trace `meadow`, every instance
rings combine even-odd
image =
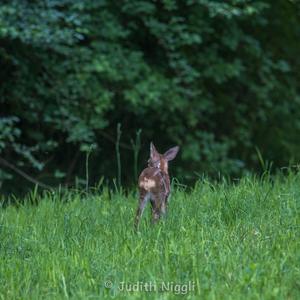
[[[63,190],[38,192],[37,188],[22,199],[14,199],[15,204],[2,203],[0,214],[0,299],[172,299],[182,297],[189,299],[300,299],[300,241],[299,237],[300,173],[272,177],[266,175],[262,177],[249,176],[229,183],[224,180],[216,183],[203,179],[198,181],[192,189],[173,184],[173,192],[167,217],[154,227],[150,221],[150,206],[145,210],[139,232],[133,231],[133,221],[137,203],[136,191],[126,192],[111,191],[107,186],[89,193]]]

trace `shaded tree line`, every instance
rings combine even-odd
[[[38,0],[34,1],[3,0],[0,9],[0,182],[3,189],[13,191],[29,182],[18,170],[45,184],[85,184],[86,154],[93,148],[89,156],[89,171],[91,184],[102,177],[114,179],[117,175],[117,158],[116,153],[117,125],[121,124],[119,151],[122,167],[122,183],[133,183],[136,172],[144,166],[149,152],[149,142],[153,141],[161,151],[177,144],[182,147],[178,161],[172,170],[174,175],[186,182],[195,180],[201,173],[238,175],[261,169],[260,160],[272,162],[275,168],[299,162],[300,155],[300,99],[299,94],[300,6],[298,1],[205,0],[117,1]],[[137,159],[135,139],[139,128],[141,143]]]

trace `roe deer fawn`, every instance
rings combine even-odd
[[[150,157],[148,161],[148,167],[142,171],[139,177],[138,183],[139,189],[139,205],[136,213],[135,224],[135,228],[138,229],[139,223],[145,207],[145,206],[150,198],[152,209],[152,219],[153,223],[157,222],[160,218],[162,214],[165,214],[167,209],[168,199],[170,192],[170,180],[168,172],[168,162],[175,158],[179,150],[178,146],[171,148],[163,154],[158,153],[153,143],[151,141],[150,148]]]

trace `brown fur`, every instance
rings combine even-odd
[[[153,223],[159,220],[162,214],[166,213],[170,191],[170,180],[168,172],[168,161],[174,159],[180,147],[174,147],[168,150],[165,154],[161,154],[157,152],[153,144],[151,142],[150,149],[150,158],[148,161],[148,167],[142,171],[139,177],[138,183],[139,189],[139,205],[136,213],[135,224],[135,228],[138,228],[141,217],[146,204],[150,198],[152,209],[152,219]]]

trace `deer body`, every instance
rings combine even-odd
[[[166,213],[169,195],[170,195],[170,180],[168,172],[168,161],[174,159],[180,147],[174,147],[170,149],[164,154],[159,154],[151,142],[150,149],[150,158],[148,161],[148,167],[142,171],[139,177],[138,183],[139,191],[139,205],[136,213],[135,226],[138,229],[139,222],[142,215],[145,207],[149,200],[151,204],[152,210],[152,218],[153,224],[160,219],[161,215]]]

